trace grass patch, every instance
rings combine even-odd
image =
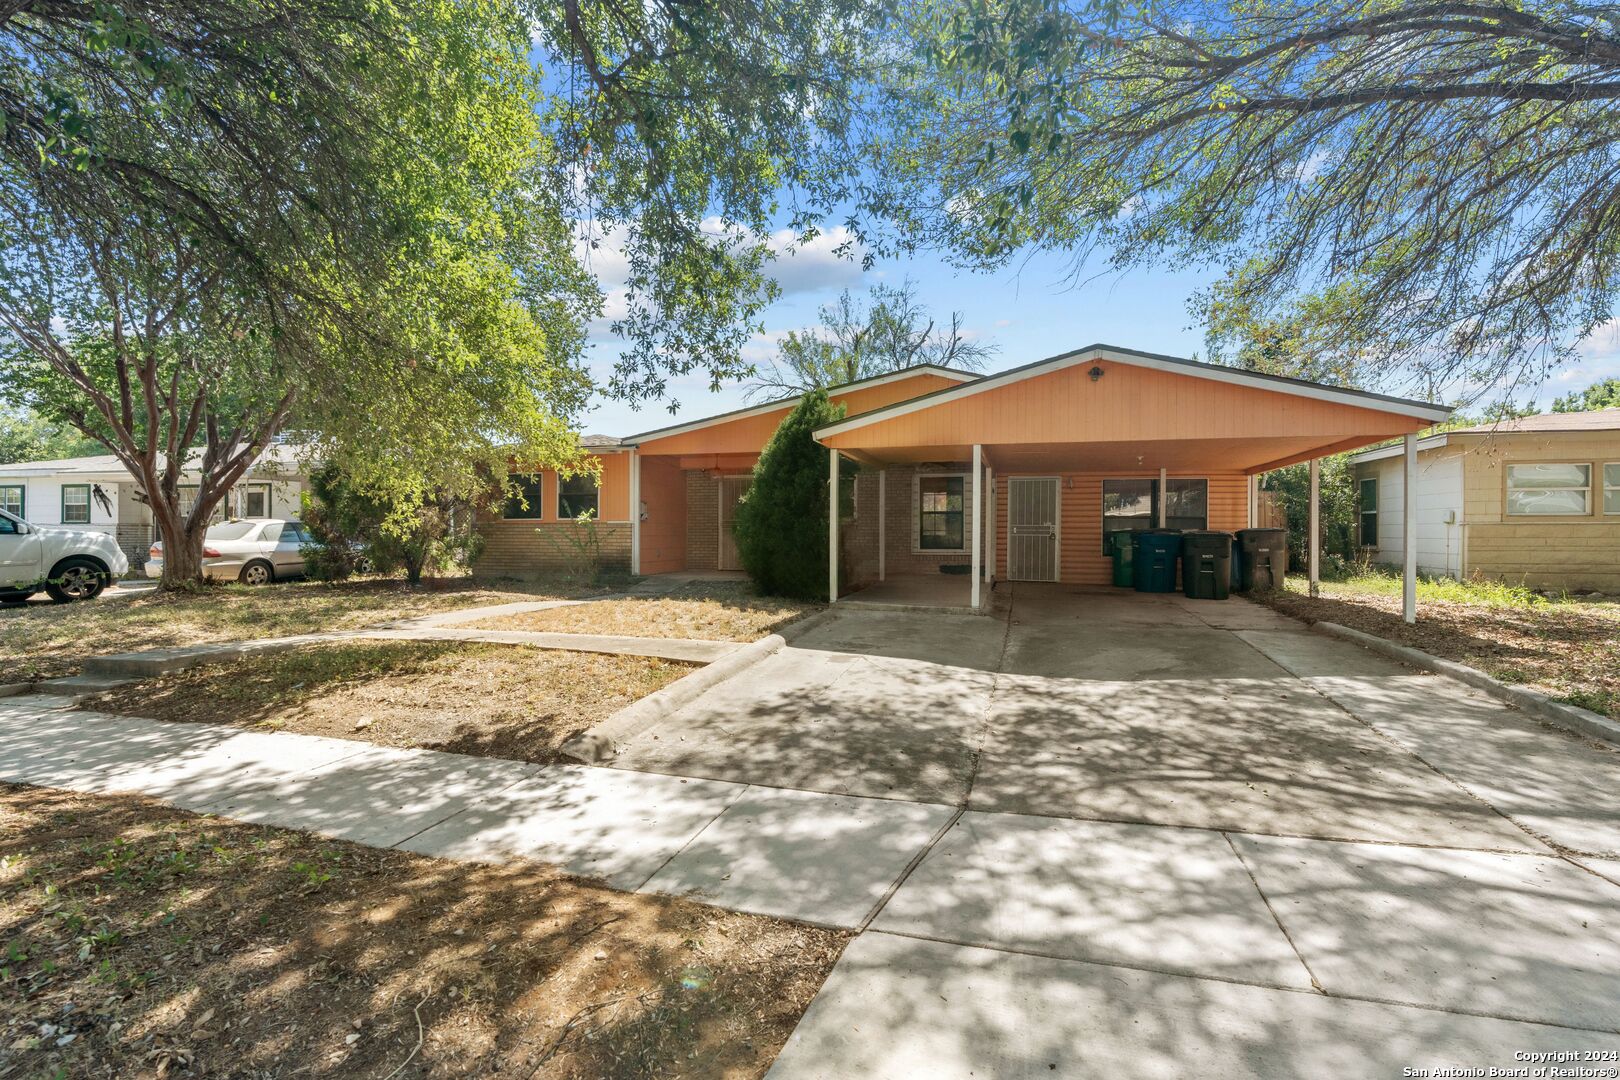
[[[1620,719],[1620,603],[1560,595],[1551,598],[1526,588],[1494,582],[1420,578],[1418,585],[1418,621],[1414,627],[1403,623],[1400,576],[1372,571],[1321,583],[1321,596],[1311,599],[1304,577],[1290,577],[1284,590],[1254,597],[1287,614],[1311,621],[1335,622],[1477,668],[1505,682],[1528,686],[1563,701]]]
[[[426,1077],[758,1077],[767,1069],[848,940],[848,935],[765,917],[727,913],[685,900],[618,892],[529,863],[475,866],[322,839],[303,833],[200,817],[133,796],[103,797],[0,784],[0,1040],[12,1075],[32,1077],[393,1076]]]
[[[560,586],[480,583],[460,577],[413,588],[397,580],[374,579],[332,584],[301,581],[256,588],[236,584],[210,585],[194,593],[172,595],[155,592],[125,599],[101,598],[91,602],[66,605],[32,604],[0,609],[0,670],[10,679],[42,679],[74,674],[85,656],[148,648],[264,638],[361,627],[458,608],[514,601],[581,596],[581,591]]]
[[[84,703],[86,709],[165,720],[230,723],[245,727],[360,740],[391,747],[422,748],[543,763],[556,760],[560,745],[619,709],[693,670],[690,665],[660,659],[533,649],[522,646],[456,642],[349,641],[308,647],[244,661],[202,666],[107,692]]]
[[[466,626],[492,629],[747,642],[756,640],[824,606],[807,602],[759,596],[748,585],[708,584],[687,588],[667,596],[605,600],[586,605],[563,607],[481,620]]]

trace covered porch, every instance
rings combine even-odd
[[[1101,586],[1110,579],[1104,532],[1122,528],[1238,530],[1258,524],[1258,479],[1263,473],[1302,461],[1311,463],[1310,535],[1321,537],[1318,486],[1320,457],[1403,437],[1406,469],[1415,469],[1415,433],[1450,414],[1445,407],[1199,363],[1096,346],[855,417],[816,431],[832,465],[829,492],[829,600],[844,603],[919,603],[934,606],[986,610],[994,583],[1005,580]],[[878,506],[905,499],[904,514],[881,509],[875,516],[875,536],[849,535],[838,463],[846,458],[862,466],[856,483],[875,484]],[[914,555],[942,545],[941,555],[959,556],[965,574],[916,577],[891,564],[896,526],[912,531],[904,547]],[[1407,558],[1404,613],[1413,622],[1416,611],[1416,563]],[[1320,575],[1320,543],[1312,543],[1305,562],[1313,592]],[[891,488],[894,475],[910,479],[898,493]],[[864,561],[858,574],[840,560]]]

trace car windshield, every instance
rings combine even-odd
[[[243,539],[250,533],[259,527],[260,523],[251,521],[230,521],[210,527],[206,533],[206,539],[216,541],[230,541]]]

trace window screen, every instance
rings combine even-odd
[[[1365,547],[1378,547],[1378,485],[1376,476],[1362,479],[1359,483],[1359,510],[1360,544]]]
[[[541,474],[512,474],[508,479],[511,487],[515,489],[506,499],[503,517],[510,519],[537,519],[543,517],[543,491]]]
[[[558,485],[558,518],[563,519],[574,519],[587,512],[592,518],[599,517],[599,498],[597,481],[589,473],[568,477],[560,477]]]
[[[1537,463],[1507,466],[1506,508],[1509,515],[1530,516],[1584,515],[1590,511],[1591,465],[1582,463],[1576,464]]]
[[[61,520],[63,524],[89,524],[91,519],[90,504],[90,485],[62,485],[62,513]]]
[[[965,547],[965,529],[964,478],[960,476],[925,476],[918,479],[919,515],[919,536],[918,545],[921,550],[937,550],[960,551]]]

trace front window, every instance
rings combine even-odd
[[[1506,509],[1510,516],[1556,516],[1585,515],[1590,512],[1591,468],[1589,464],[1565,464],[1540,463],[1507,465]]]
[[[957,475],[943,476],[924,476],[919,478],[919,549],[926,551],[962,551],[965,546],[965,516],[964,477]]]
[[[1159,483],[1157,479],[1105,479],[1102,483],[1102,534],[1105,545],[1109,533],[1122,530],[1139,531],[1157,527],[1159,518]],[[1172,478],[1166,482],[1165,528],[1173,530],[1202,530],[1208,527],[1208,479]]]
[[[0,509],[12,514],[20,518],[26,518],[26,508],[25,487],[21,485],[0,485]]]
[[[1608,463],[1603,466],[1604,487],[1603,494],[1604,514],[1620,514],[1620,462]]]
[[[558,519],[574,519],[585,513],[594,518],[599,516],[599,498],[598,487],[595,477],[588,473],[567,477],[559,477],[558,490]]]
[[[538,519],[543,516],[542,493],[542,474],[512,474],[509,478],[509,492],[505,505],[503,516],[509,519]]]
[[[90,485],[62,485],[62,509],[61,520],[63,524],[89,524],[91,520],[90,503]]]
[[[271,489],[270,484],[254,484],[246,486],[242,491],[241,500],[241,516],[252,518],[270,517]]]
[[[1378,547],[1378,486],[1376,477],[1363,478],[1359,483],[1359,506],[1360,544],[1365,547]]]

